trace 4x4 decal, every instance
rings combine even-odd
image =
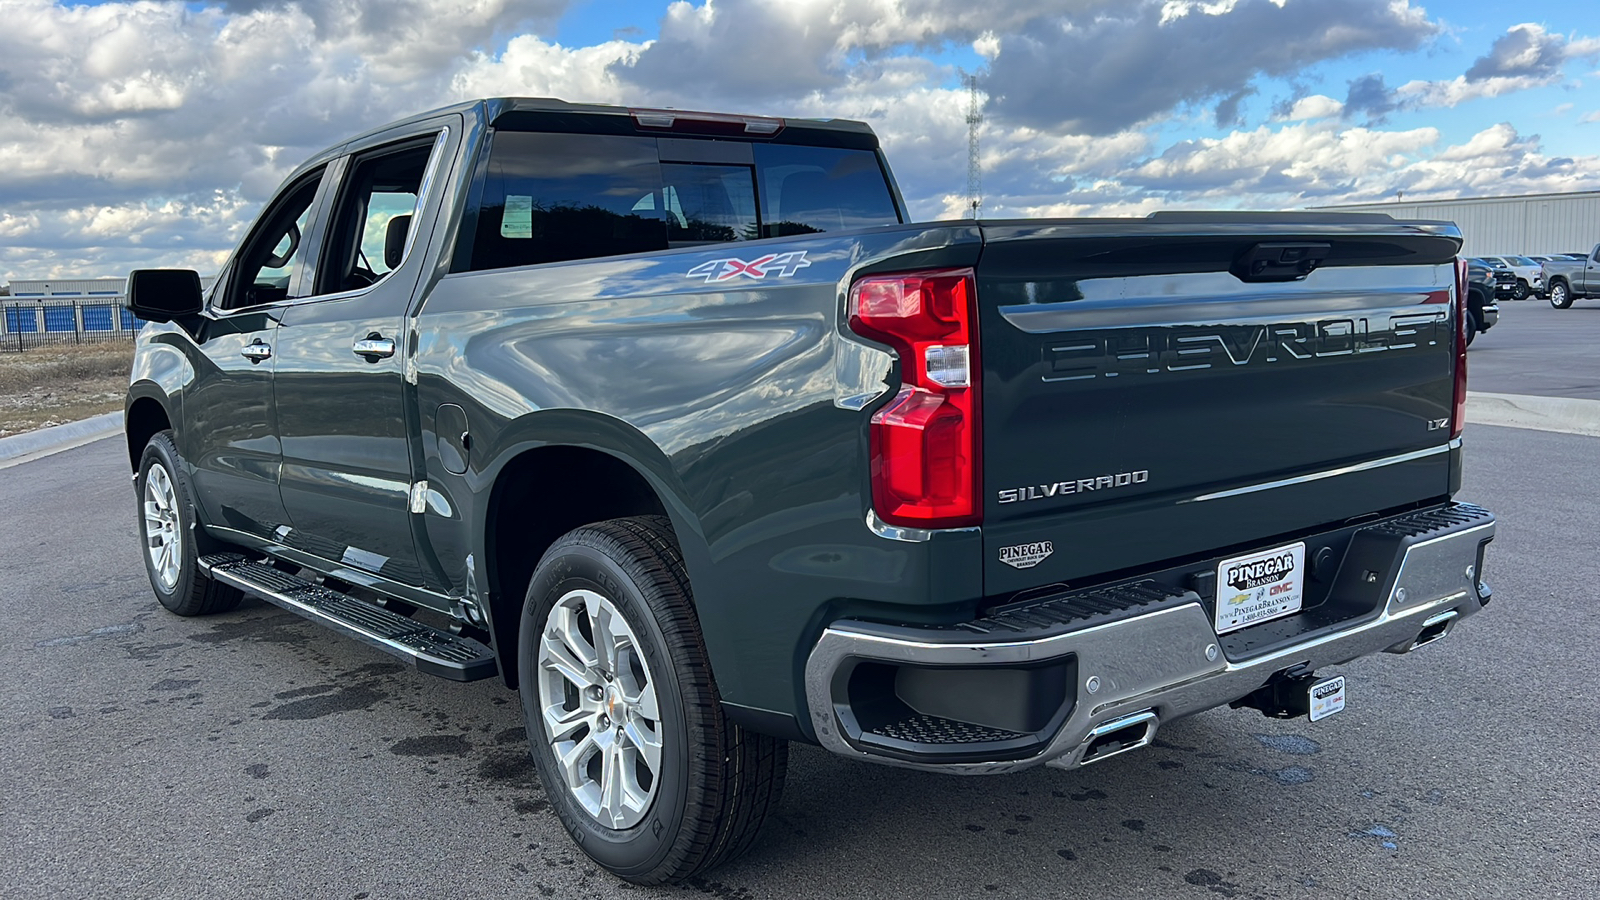
[[[792,277],[800,269],[812,264],[806,257],[806,250],[764,256],[749,262],[738,258],[728,258],[712,260],[694,267],[685,274],[690,278],[703,278],[707,283],[727,281],[742,275],[759,280],[771,274],[780,277]]]

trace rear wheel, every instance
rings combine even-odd
[[[239,604],[242,594],[236,589],[213,581],[198,568],[198,557],[206,538],[198,531],[192,488],[169,430],[153,436],[142,455],[138,488],[141,512],[139,520],[147,573],[158,600],[169,611],[182,616],[206,615],[231,610]]]
[[[1568,285],[1562,281],[1557,281],[1550,286],[1549,299],[1552,306],[1557,309],[1565,309],[1570,307],[1573,301]]]
[[[748,732],[729,721],[721,705],[694,610],[686,570],[666,519],[637,517],[605,521],[569,532],[547,551],[534,572],[525,600],[519,647],[521,697],[533,756],[548,798],[571,836],[592,859],[616,875],[642,885],[680,881],[737,856],[753,844],[768,813],[779,804],[788,748],[783,740]]]

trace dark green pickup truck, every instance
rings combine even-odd
[[[148,573],[160,602],[180,616],[227,611],[248,593],[451,679],[501,678],[520,693],[533,757],[554,809],[584,851],[612,872],[642,884],[682,879],[745,851],[779,800],[789,740],[807,741],[859,760],[961,774],[1094,764],[1151,743],[1162,723],[1225,704],[1317,720],[1344,708],[1343,679],[1316,672],[1381,650],[1404,652],[1441,638],[1490,599],[1480,575],[1494,517],[1452,498],[1460,486],[1466,313],[1456,228],[1377,215],[1164,213],[1141,219],[910,222],[874,135],[865,125],[497,99],[434,111],[340,143],[295,170],[206,291],[189,270],[133,272],[128,303],[144,319],[125,414]]]

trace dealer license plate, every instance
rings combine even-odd
[[[1342,711],[1345,707],[1345,676],[1339,676],[1315,682],[1308,687],[1308,711],[1310,721],[1315,722]]]
[[[1303,601],[1305,544],[1301,542],[1222,561],[1216,571],[1217,598],[1214,629],[1220,634],[1294,614],[1301,610]]]

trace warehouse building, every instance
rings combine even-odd
[[[0,296],[0,350],[21,349],[42,343],[112,339],[131,335],[143,323],[123,306],[126,298],[126,278],[102,278],[91,279],[14,280],[8,285],[10,296]],[[209,288],[215,277],[202,278],[203,287]]]
[[[1382,212],[1397,218],[1454,221],[1464,237],[1463,256],[1587,253],[1600,241],[1600,191],[1579,192],[1413,202],[1391,202],[1318,207],[1329,211]]]

